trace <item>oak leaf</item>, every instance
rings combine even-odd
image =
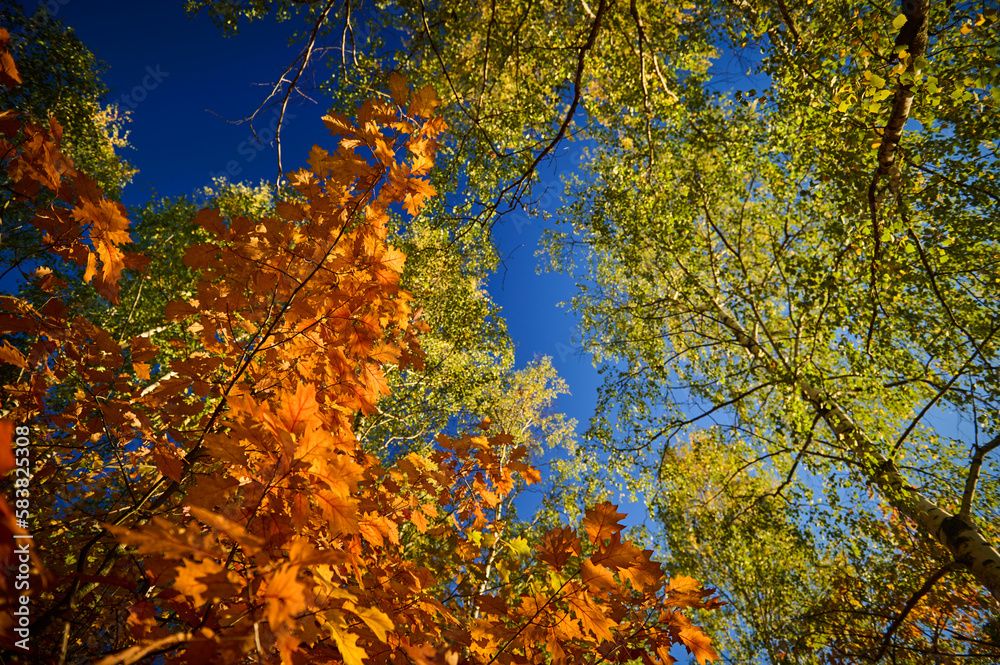
[[[278,632],[286,622],[291,624],[295,615],[306,608],[305,587],[298,579],[299,566],[285,565],[266,579],[266,589],[261,593],[267,604],[265,616],[272,629]]]
[[[626,569],[634,566],[642,560],[642,551],[627,542],[622,542],[620,533],[615,533],[608,543],[591,556],[592,563],[602,565],[614,570]]]
[[[430,117],[440,102],[435,89],[432,86],[428,85],[413,92],[413,101],[409,110],[409,115],[414,116],[419,116]]]
[[[388,79],[388,83],[391,96],[394,102],[399,105],[403,105],[408,101],[409,97],[408,86],[406,78],[396,72],[391,72]]]
[[[568,527],[557,527],[549,530],[543,538],[537,549],[540,559],[556,570],[561,570],[572,556],[581,554],[581,545],[579,540],[572,529]]]
[[[583,525],[592,544],[597,544],[609,538],[622,531],[624,527],[619,523],[626,517],[626,513],[617,513],[617,506],[606,501],[586,510]]]
[[[709,661],[715,661],[719,660],[719,656],[711,645],[711,640],[698,626],[690,626],[680,630],[679,637],[683,643],[695,657],[699,665],[703,665]]]

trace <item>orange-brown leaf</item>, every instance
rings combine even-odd
[[[617,506],[606,501],[591,508],[587,508],[583,522],[584,528],[592,544],[596,544],[615,535],[623,530],[623,526],[619,522],[626,517],[626,513],[617,513]]]
[[[406,78],[396,72],[392,72],[389,76],[388,83],[391,96],[394,102],[399,105],[403,105],[407,102],[409,97],[408,90],[408,84]]]
[[[153,455],[155,463],[160,472],[166,477],[176,482],[180,481],[183,474],[183,462],[175,447],[170,443],[157,441],[154,446]]]
[[[430,117],[440,102],[435,90],[432,86],[428,85],[413,92],[413,101],[408,112],[412,116],[417,116]]]
[[[546,533],[538,547],[539,556],[541,560],[557,570],[561,570],[572,556],[581,554],[581,543],[572,529],[568,527],[552,528]]]
[[[364,658],[368,655],[364,648],[357,646],[358,635],[349,632],[346,620],[338,611],[331,612],[325,625],[336,643],[340,657],[345,665],[363,665]]]
[[[5,340],[0,347],[0,361],[26,369],[29,367],[27,361],[22,354]]]
[[[21,78],[11,55],[6,51],[0,54],[0,83],[3,83],[6,87],[11,88],[22,82]]]
[[[690,626],[682,629],[679,634],[681,641],[695,657],[699,665],[703,665],[709,661],[715,661],[719,660],[719,656],[711,645],[711,640],[698,626]]]
[[[299,613],[306,608],[305,587],[298,579],[299,566],[283,566],[268,578],[263,596],[267,603],[266,618],[273,631],[278,631],[286,623],[291,623],[295,614]]]
[[[642,551],[627,542],[622,542],[620,533],[615,533],[608,544],[592,555],[591,559],[595,564],[599,564],[615,570],[619,570],[632,567],[641,561]]]

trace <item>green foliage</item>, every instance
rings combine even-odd
[[[41,6],[31,17],[25,14],[21,4],[13,0],[3,0],[3,19],[0,24],[11,33],[10,51],[17,64],[23,83],[11,89],[0,88],[0,106],[4,109],[18,109],[46,127],[49,117],[54,116],[64,130],[63,149],[73,160],[76,167],[89,174],[111,199],[118,200],[123,188],[138,171],[120,156],[120,150],[128,147],[126,126],[129,112],[102,101],[109,91],[100,78],[106,67],[61,21],[48,15]]]

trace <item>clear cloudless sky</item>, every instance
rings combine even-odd
[[[303,25],[294,19],[280,24],[273,20],[243,23],[237,36],[226,38],[204,12],[188,18],[183,0],[144,2],[121,0],[42,0],[51,13],[74,29],[79,39],[109,67],[102,78],[111,91],[107,99],[130,111],[129,140],[133,148],[124,154],[140,171],[123,196],[125,205],[140,205],[154,196],[189,195],[210,184],[213,176],[229,170],[229,180],[256,184],[263,180],[273,182],[277,174],[277,155],[269,134],[277,113],[267,110],[255,125],[265,144],[255,143],[248,124],[231,122],[249,116],[270,92],[271,86],[300,51],[299,45],[289,46],[289,37]],[[544,224],[519,212],[497,225],[495,244],[504,264],[488,284],[489,295],[501,306],[516,347],[516,363],[519,368],[539,356],[549,356],[573,394],[561,398],[555,408],[578,420],[583,431],[593,412],[599,378],[588,357],[573,342],[574,318],[556,304],[573,296],[573,281],[562,275],[536,273],[536,253]],[[291,107],[282,131],[283,166],[286,172],[302,167],[313,144],[332,150],[333,140],[319,118],[327,111],[327,100],[316,93],[315,103],[300,99]],[[555,210],[562,188],[560,175],[575,168],[581,154],[577,143],[563,146],[559,157],[543,165],[541,175],[547,209]],[[630,520],[641,521],[640,506],[628,506]],[[322,63],[316,70],[317,78],[332,72]],[[35,6],[22,2],[29,12]]]

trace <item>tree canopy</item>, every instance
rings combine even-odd
[[[37,251],[57,255],[18,298],[5,298],[5,419],[31,425],[52,452],[30,489],[68,487],[45,508],[71,527],[31,523],[37,543],[68,555],[66,562],[47,561],[39,630],[70,636],[47,652],[67,660],[153,658],[359,662],[672,662],[681,643],[696,660],[767,663],[993,663],[1000,657],[1000,271],[997,121],[1000,104],[1000,15],[990,3],[584,0],[557,2],[191,0],[229,35],[248,21],[296,21],[302,51],[266,97],[283,118],[307,77],[331,100],[325,121],[335,138],[276,186],[220,185],[206,211],[185,200],[155,202],[130,215],[56,157],[62,129],[4,117],[6,190],[28,253],[4,253],[27,274]],[[545,268],[573,276],[580,340],[605,377],[596,412],[580,443],[551,404],[567,388],[545,360],[515,371],[509,333],[482,283],[500,263],[491,241],[516,209],[540,212],[550,222],[541,254]],[[514,496],[540,478],[529,462],[547,445],[564,444],[561,472],[534,523],[518,514]],[[539,169],[572,140],[585,146],[558,210],[538,210]],[[636,546],[624,542],[617,507],[599,500],[617,485],[645,503],[656,523]],[[52,102],[38,92],[36,107],[9,96],[38,121]],[[12,59],[4,55],[4,83],[22,83]],[[71,150],[86,132],[64,122]],[[695,579],[718,587],[722,606]]]

